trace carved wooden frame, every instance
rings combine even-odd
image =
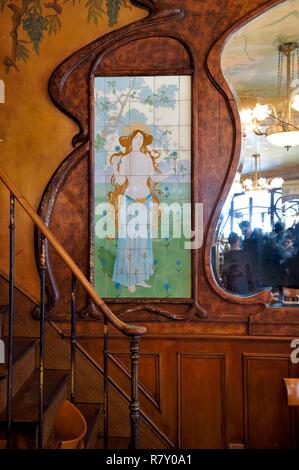
[[[57,107],[79,125],[79,132],[73,139],[74,151],[68,156],[54,175],[43,196],[39,213],[56,232],[52,217],[57,210],[59,194],[64,191],[70,173],[90,155],[92,136],[90,97],[94,76],[132,75],[193,74],[192,101],[192,129],[193,165],[192,200],[205,203],[207,207],[205,215],[203,248],[194,252],[192,269],[193,275],[193,299],[151,299],[108,299],[107,303],[119,315],[125,316],[126,320],[160,321],[164,319],[187,320],[205,318],[207,309],[210,317],[204,321],[222,321],[247,324],[249,333],[277,334],[277,327],[282,334],[297,334],[299,330],[299,320],[294,319],[294,309],[274,309],[268,306],[269,292],[265,291],[248,297],[237,297],[222,289],[216,281],[211,264],[211,248],[218,218],[236,172],[240,154],[240,125],[238,111],[232,94],[222,75],[220,64],[221,51],[229,35],[241,26],[283,0],[253,0],[249,7],[239,0],[222,0],[219,5],[212,1],[200,2],[193,0],[180,1],[176,0],[133,0],[133,4],[149,10],[148,17],[104,36],[77,51],[56,68],[49,81],[49,92],[52,100]],[[53,254],[49,251],[47,284],[51,318],[65,318],[57,306],[63,297],[55,280],[56,264],[51,262]],[[128,53],[145,39],[159,64],[145,61],[139,49],[140,65],[137,69],[132,62],[123,66],[122,53]],[[93,267],[92,200],[89,196],[88,203],[89,224],[88,239],[88,250],[84,264],[87,274],[92,278]],[[195,33],[197,20],[205,30],[207,38],[205,44]],[[89,159],[88,194],[92,194],[92,159]],[[84,313],[94,315],[91,304]],[[222,29],[218,26],[220,15],[223,21]],[[222,12],[225,3],[227,15],[223,17]],[[82,293],[82,305],[88,302]],[[156,42],[160,41],[160,57]],[[214,162],[219,154],[219,166]],[[205,179],[205,174],[209,175],[209,185]],[[220,29],[215,31],[214,24]],[[68,233],[66,228],[61,233]]]
[[[215,43],[211,49],[206,59],[205,66],[207,73],[214,84],[226,101],[231,116],[234,133],[234,141],[235,145],[232,148],[230,162],[226,179],[223,183],[223,189],[211,218],[206,241],[204,259],[207,277],[210,284],[215,292],[224,297],[241,305],[254,305],[258,304],[260,308],[250,314],[248,325],[248,333],[253,334],[277,335],[281,334],[292,335],[298,335],[299,331],[299,308],[275,307],[270,306],[271,294],[270,289],[266,289],[250,296],[236,296],[223,289],[217,281],[215,275],[211,262],[211,256],[210,252],[213,240],[223,203],[224,203],[234,180],[239,161],[241,149],[241,126],[238,108],[231,90],[228,85],[222,73],[220,65],[222,50],[228,38],[237,30],[253,19],[266,11],[273,6],[284,2],[279,0],[264,4],[255,9],[231,26]]]
[[[138,76],[142,75],[147,76],[172,75],[190,75],[192,78],[192,64],[191,51],[184,45],[173,38],[155,31],[156,23],[157,22],[153,21],[150,30],[144,33],[140,32],[136,40],[135,33],[133,39],[128,35],[120,40],[115,42],[109,50],[104,50],[100,53],[92,66],[90,74],[90,85],[91,109],[94,110],[93,101],[93,81],[96,76]],[[120,315],[131,315],[143,310],[154,313],[166,318],[180,320],[191,319],[196,315],[200,317],[206,317],[205,311],[199,303],[196,289],[197,281],[196,265],[192,259],[192,281],[192,298],[151,298],[147,299],[137,298],[110,298],[106,299],[109,304],[131,304],[133,305],[123,311]],[[157,63],[155,63],[155,68],[151,65],[152,57],[142,69],[129,66],[133,63],[128,59],[128,65],[124,68],[120,66],[114,58],[109,59],[109,56],[123,48],[131,54],[130,58],[135,54],[134,47],[136,45],[138,57],[140,57],[146,47],[145,41],[154,42],[154,48],[151,44],[151,53],[154,54],[156,59],[160,60],[159,65],[160,67],[157,74]],[[94,240],[93,236],[94,228],[94,221],[93,212],[94,202],[93,198],[94,190],[93,184],[94,180],[94,166],[93,153],[91,150],[90,155],[90,205],[89,230],[90,236],[89,241],[90,253],[89,275],[93,283],[94,261],[94,252],[93,254]],[[166,60],[166,67],[164,67],[163,60],[164,56],[173,52],[176,62],[169,65]],[[93,132],[93,114],[91,111],[90,128],[90,149],[92,149],[94,139]],[[167,306],[174,304],[182,306],[181,311],[177,313],[172,312]],[[194,196],[194,180],[193,161],[192,164],[192,196]],[[172,19],[178,18],[182,15],[181,11],[172,13]],[[108,68],[105,64],[105,60],[108,55]],[[113,63],[117,63],[117,68],[113,67]]]

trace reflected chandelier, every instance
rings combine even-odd
[[[285,147],[288,151],[291,147],[299,145],[299,125],[294,118],[294,110],[299,111],[299,88],[295,89],[293,93],[291,89],[292,83],[299,84],[299,46],[297,42],[282,43],[278,48],[278,75],[277,79],[278,97],[280,99],[283,77],[283,64],[286,63],[286,84],[285,95],[277,106],[273,104],[263,104],[257,103],[253,110],[248,108],[241,111],[241,119],[244,124],[249,125],[253,132],[258,135],[265,135],[266,139],[273,145],[280,147]]]
[[[234,193],[250,192],[263,191],[267,191],[273,189],[280,189],[284,182],[283,178],[279,177],[275,177],[271,179],[267,178],[261,177],[260,172],[260,154],[259,153],[251,155],[254,160],[254,166],[253,171],[250,178],[241,178],[241,174],[237,173],[235,178],[234,185]]]

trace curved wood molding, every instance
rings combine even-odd
[[[246,15],[240,20],[235,22],[215,43],[211,48],[206,57],[205,64],[205,69],[210,80],[222,96],[226,104],[228,112],[230,116],[233,136],[229,162],[230,162],[218,198],[217,202],[211,214],[209,221],[204,244],[204,258],[205,271],[208,281],[215,293],[231,302],[237,303],[241,305],[250,305],[254,306],[254,310],[250,313],[248,333],[252,334],[278,334],[285,335],[298,334],[299,328],[295,325],[299,323],[299,308],[273,308],[268,305],[272,297],[270,289],[266,289],[254,295],[243,297],[235,296],[223,289],[216,280],[211,262],[210,252],[222,207],[232,186],[239,162],[241,149],[241,130],[239,112],[233,95],[223,75],[220,64],[222,51],[224,46],[230,35],[249,22],[272,7],[284,1],[282,0],[276,0],[262,4]]]
[[[166,21],[180,20],[184,14],[182,10],[178,8],[174,8],[170,10],[162,8],[164,10],[155,9],[149,17],[138,22],[115,31],[102,37],[81,49],[73,54],[55,69],[49,81],[49,94],[54,104],[63,112],[70,117],[78,124],[80,131],[73,139],[73,146],[88,139],[89,119],[90,112],[89,103],[89,73],[91,65],[99,55],[107,53],[117,46],[121,45],[132,40],[140,35],[145,35],[147,29],[154,34],[160,23]],[[149,7],[152,2],[146,1],[144,6]],[[80,92],[74,93],[74,89],[78,91],[78,83],[80,83]],[[142,1],[136,3],[143,5]]]
[[[88,158],[89,152],[89,144],[85,143],[72,152],[61,164],[56,171],[50,181],[44,192],[39,209],[39,214],[49,228],[51,226],[53,213],[55,204],[57,201],[59,194],[73,171],[81,161]],[[61,296],[61,289],[58,288],[58,282],[55,275],[55,268],[53,265],[53,255],[56,260],[55,253],[47,243],[46,248],[47,252],[46,261],[47,268],[46,275],[47,280],[46,284],[47,288],[47,306],[46,310],[48,316],[55,315],[56,310],[59,309],[59,303]],[[36,258],[38,261],[40,255],[39,251],[40,243],[40,232],[37,233],[36,254]],[[33,316],[37,318],[39,317],[39,307],[33,312]],[[80,290],[80,294],[84,296],[83,303],[85,306],[86,302],[86,295]],[[66,295],[69,295],[69,285],[66,286]],[[84,271],[86,275],[86,267]]]
[[[49,93],[55,105],[79,125],[79,133],[73,137],[74,150],[56,172],[44,194],[40,209],[40,213],[60,239],[71,245],[71,252],[79,257],[80,267],[92,278],[93,267],[92,192],[92,156],[88,150],[93,139],[91,122],[93,113],[90,97],[95,75],[176,74],[193,74],[193,100],[192,104],[193,124],[192,201],[204,203],[204,241],[202,249],[192,251],[193,286],[192,299],[122,299],[108,299],[109,306],[120,315],[135,321],[141,311],[151,315],[152,319],[196,320],[200,317],[214,321],[234,318],[243,322],[247,318],[250,332],[254,322],[263,323],[263,315],[267,315],[267,324],[275,323],[278,311],[267,306],[270,296],[268,290],[252,296],[239,298],[223,290],[216,282],[211,265],[210,253],[215,230],[220,212],[234,178],[240,156],[240,125],[237,107],[231,92],[222,75],[220,64],[221,51],[230,34],[243,25],[282,0],[254,0],[247,2],[240,0],[225,0],[200,2],[196,0],[133,0],[132,4],[147,9],[150,13],[148,17],[101,37],[73,54],[55,69],[49,81]],[[69,301],[69,285],[61,280],[65,274],[49,252],[48,294],[54,306],[51,311],[52,319],[68,315]],[[63,228],[59,222],[63,215],[73,208],[74,196],[81,199],[81,220],[76,219],[82,229],[86,223],[80,242],[72,237],[71,221],[66,219]],[[83,294],[79,308],[85,308],[87,301]],[[295,317],[285,308],[283,314],[284,318]],[[90,305],[91,316],[97,315]]]

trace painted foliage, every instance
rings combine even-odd
[[[30,58],[31,51],[39,55],[40,45],[46,35],[56,35],[62,27],[63,23],[63,15],[67,13],[65,4],[71,4],[73,8],[81,3],[81,0],[54,0],[47,2],[43,2],[40,0],[0,0],[0,13],[5,13],[6,9],[11,11],[11,29],[10,33],[12,46],[10,55],[4,58],[3,63],[7,73],[13,68],[18,71],[19,67],[18,63],[22,61],[27,62]],[[96,27],[100,26],[103,19],[107,14],[108,20],[108,25],[112,27],[117,24],[119,14],[121,7],[131,8],[129,0],[88,0],[83,5],[86,9],[86,18],[87,22],[92,24]]]
[[[147,77],[99,77],[95,79],[94,89],[95,107],[94,125],[95,177],[95,286],[102,297],[166,297],[187,298],[191,297],[191,260],[190,251],[185,248],[183,226],[180,233],[175,232],[176,223],[172,224],[173,218],[181,217],[180,222],[184,224],[182,214],[171,213],[169,231],[163,225],[165,219],[155,213],[155,204],[169,206],[175,202],[180,208],[191,200],[191,76],[167,76]],[[115,231],[104,235],[103,230],[103,222],[107,213],[106,202],[114,207]],[[140,230],[140,226],[134,226],[136,221],[144,225],[144,237],[136,238],[121,234],[124,227],[131,231]],[[143,217],[138,220],[133,217],[138,211],[134,204],[142,203]],[[121,203],[129,209],[124,217]],[[153,230],[158,232],[152,237]]]

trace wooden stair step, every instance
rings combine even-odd
[[[37,340],[33,338],[14,338],[13,347],[13,365],[21,359],[28,351],[35,347]],[[4,364],[0,364],[0,380],[6,377],[8,369],[7,370],[8,348],[8,338],[4,337],[3,339],[5,344],[5,360]]]
[[[38,409],[39,387],[39,371],[35,370],[19,391],[15,396],[13,402],[13,422],[38,422]],[[65,383],[67,381],[68,375],[65,371],[57,370],[45,370],[44,377],[44,414],[46,414],[56,394]],[[0,413],[0,422],[6,419],[5,413]]]
[[[103,404],[99,403],[76,403],[76,406],[81,412],[85,418],[87,425],[87,432],[84,439],[84,448],[89,449],[97,448],[98,433],[99,427],[99,421],[103,414]]]
[[[35,367],[35,351],[37,340],[33,339],[17,338],[14,339],[13,354],[13,395],[15,395],[34,371]],[[7,389],[7,378],[8,370],[7,366],[8,350],[8,339],[4,339],[5,343],[5,356],[6,362],[0,366],[0,412],[6,407]]]
[[[7,441],[4,439],[0,439],[0,449],[6,449],[7,447]]]
[[[39,371],[35,370],[29,378],[20,389],[13,399],[13,408],[12,412],[13,426],[13,431],[16,435],[15,442],[15,447],[35,447],[36,431],[36,427],[38,423],[39,384]],[[45,370],[44,377],[44,431],[43,440],[44,444],[48,440],[56,414],[61,405],[67,397],[67,387],[69,374],[64,371],[58,370]],[[0,413],[0,425],[3,433],[5,431],[6,411]]]

